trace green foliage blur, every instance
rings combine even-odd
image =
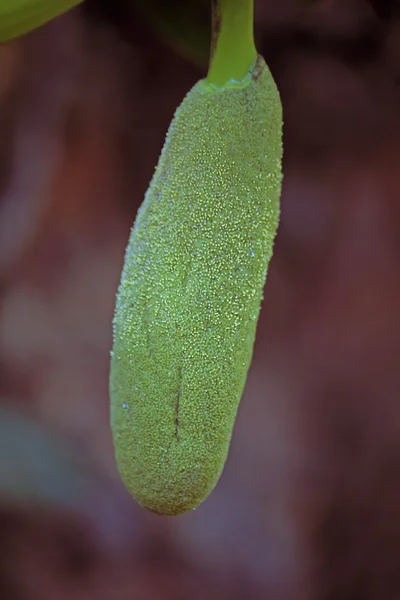
[[[0,0],[0,43],[7,41],[25,34],[35,29],[80,3],[83,0]]]

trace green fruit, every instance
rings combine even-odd
[[[20,36],[40,26],[66,11],[81,2],[83,0],[0,0],[0,42],[4,42],[16,37]]]
[[[222,472],[227,455],[235,418],[251,360],[256,328],[265,280],[279,218],[279,200],[281,187],[282,113],[279,95],[271,74],[262,57],[258,58],[249,76],[240,83],[231,82],[219,89],[206,81],[198,81],[179,107],[171,124],[159,162],[132,231],[126,254],[116,307],[110,383],[112,428],[119,471],[127,487],[139,503],[157,513],[174,515],[193,509],[212,491]]]

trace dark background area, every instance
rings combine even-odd
[[[84,5],[19,40],[0,47],[0,434],[0,600],[204,600],[399,600],[400,588],[400,3],[395,0],[263,0],[256,2],[256,41],[281,90],[284,113],[284,177],[281,224],[266,286],[255,351],[224,474],[214,493],[195,512],[176,518],[161,518],[140,508],[125,492],[116,475],[109,424],[108,375],[113,305],[129,231],[152,174],[173,112],[191,86],[207,72],[210,15],[208,0],[179,1],[87,0]]]

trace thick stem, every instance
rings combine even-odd
[[[254,17],[254,0],[212,0],[213,34],[210,63],[207,81],[210,85],[222,87],[230,83],[241,82],[248,74],[256,59],[257,54],[254,41],[253,25]]]

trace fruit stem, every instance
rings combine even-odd
[[[222,87],[230,83],[241,82],[248,74],[256,59],[257,55],[254,40],[254,0],[212,0],[212,36],[211,55],[207,81],[211,86]]]

